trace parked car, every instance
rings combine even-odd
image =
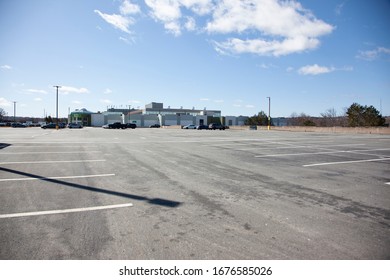
[[[192,124],[191,125],[187,125],[182,128],[184,129],[196,129],[196,126]]]
[[[108,127],[110,129],[126,129],[127,127],[127,125],[125,124],[123,124],[119,122],[114,122],[116,123],[109,124]]]
[[[206,125],[199,125],[195,128],[198,130],[202,130],[205,129],[206,130],[210,128]]]
[[[69,123],[68,126],[69,129],[76,128],[83,128],[83,126],[81,124],[77,123]]]
[[[21,123],[12,123],[11,127],[12,126],[14,128],[26,128],[26,125],[25,125]]]
[[[135,123],[127,123],[127,128],[135,129],[137,126]]]
[[[221,125],[223,124],[212,123],[210,124],[209,125],[209,129],[215,130],[217,129],[221,130],[225,130],[225,126]]]
[[[43,129],[55,129],[56,128],[56,124],[54,123],[51,123],[43,125],[40,127]]]
[[[158,128],[162,127],[158,124],[153,124],[155,125],[150,125],[149,128]]]

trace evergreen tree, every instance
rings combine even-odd
[[[264,113],[266,112],[262,111],[258,113],[258,114],[248,118],[245,122],[246,125],[256,125],[263,126],[268,125],[268,116]]]
[[[367,126],[382,126],[385,124],[385,120],[376,108],[372,106],[363,106],[357,103],[354,103],[348,108],[347,113],[349,125],[352,127]]]

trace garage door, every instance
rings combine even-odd
[[[179,123],[183,126],[189,125],[193,124],[193,121],[191,120],[181,120],[181,123]]]
[[[148,127],[155,124],[159,124],[159,121],[157,120],[144,120],[144,126],[147,127]]]

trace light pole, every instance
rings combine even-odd
[[[56,128],[58,131],[59,126],[58,125],[58,89],[62,87],[58,85],[52,87],[56,87]]]
[[[16,121],[16,103],[18,102],[14,101],[13,100],[14,106],[14,124]]]
[[[128,117],[129,115],[128,122],[131,123],[131,114],[130,116],[131,112],[131,105],[129,105],[129,110]]]
[[[267,97],[269,102],[268,106],[269,104],[268,117],[268,130],[270,130],[271,122],[270,112],[271,104],[271,98],[269,97]]]

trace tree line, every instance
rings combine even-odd
[[[293,112],[287,120],[287,125],[294,126],[320,126],[324,127],[341,126],[345,127],[348,126],[352,127],[373,126],[386,126],[386,120],[374,106],[364,106],[354,102],[349,108],[345,108],[343,114],[338,115],[335,109],[331,108],[322,113],[321,112],[321,117],[313,117],[304,113],[298,114]],[[268,125],[268,116],[262,111],[257,114],[247,119],[245,123],[247,125],[256,125],[263,126]],[[273,124],[271,118],[271,126]]]

